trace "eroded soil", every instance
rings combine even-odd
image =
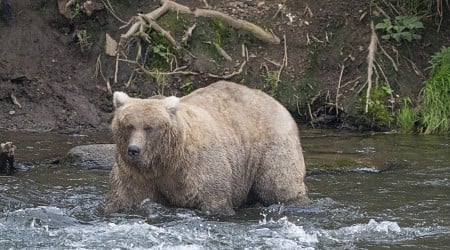
[[[123,90],[141,96],[148,96],[161,92],[152,79],[136,78],[131,86],[124,87],[131,74],[126,65],[120,68],[118,82],[114,84],[115,59],[104,54],[106,32],[117,40],[127,29],[118,29],[122,24],[105,9],[96,11],[90,16],[82,13],[70,19],[62,15],[58,9],[58,1],[1,0],[0,12],[0,129],[15,130],[54,130],[71,131],[90,129],[99,130],[108,129],[113,110],[110,94],[105,81],[110,81],[112,90]],[[243,73],[230,79],[273,93],[300,121],[318,126],[355,126],[349,115],[357,103],[359,91],[363,88],[367,73],[366,57],[370,36],[370,19],[382,18],[382,14],[370,7],[370,1],[335,1],[287,0],[283,9],[278,8],[284,1],[215,1],[208,1],[211,8],[257,24],[272,32],[282,39],[282,43],[276,45],[258,42],[248,47],[249,60]],[[427,28],[423,33],[423,41],[402,44],[383,42],[386,51],[396,59],[400,68],[400,72],[393,72],[387,59],[379,61],[384,65],[396,98],[394,104],[401,105],[402,97],[410,96],[415,102],[427,73],[425,69],[430,55],[443,45],[450,44],[448,18],[444,19],[440,33],[436,31],[433,18],[424,19]],[[124,20],[128,20],[137,13],[146,13],[159,7],[159,1],[111,1],[118,15]],[[286,48],[287,63],[281,72],[281,81],[274,91],[264,76],[268,71],[277,73],[285,55]],[[188,78],[196,89],[219,79],[200,74]],[[82,48],[76,35],[80,30],[89,30],[91,44],[88,49]],[[167,84],[165,94],[185,94],[180,87],[186,80],[180,79],[177,84]],[[191,8],[206,8],[204,1],[192,0],[176,1]],[[239,58],[241,51],[239,44],[224,46],[233,58]],[[342,68],[344,67],[338,98],[336,98],[337,87]],[[98,61],[99,55],[103,77],[99,74]],[[335,112],[338,101],[339,112]]]

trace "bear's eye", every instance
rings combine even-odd
[[[130,131],[134,130],[134,126],[130,124],[129,123],[126,127],[127,130]]]
[[[144,130],[148,132],[152,132],[153,128],[152,126],[148,125],[144,125]]]

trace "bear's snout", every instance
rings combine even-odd
[[[135,145],[130,145],[128,148],[128,155],[131,157],[136,157],[140,154],[141,148],[140,150],[139,146]]]

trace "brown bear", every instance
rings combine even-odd
[[[9,175],[13,174],[16,170],[14,166],[14,158],[16,147],[12,142],[6,142],[0,144],[1,153],[0,156],[0,173],[5,173]]]
[[[111,125],[117,148],[116,153],[116,162],[110,174],[110,189],[107,196],[105,212],[109,213],[126,210],[146,199],[163,205],[199,209],[204,212],[218,214],[235,214],[233,209],[257,202],[267,205],[278,203],[291,204],[302,204],[308,201],[307,189],[304,183],[305,167],[297,126],[290,114],[279,102],[261,91],[248,88],[239,84],[224,81],[220,81],[180,98],[174,97],[139,99],[130,97],[122,92],[114,92],[115,114]]]

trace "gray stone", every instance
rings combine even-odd
[[[61,161],[61,164],[65,165],[69,165],[77,168],[84,169],[103,169],[108,170],[112,168],[115,162],[114,155],[115,157],[115,144],[94,144],[90,145],[85,145],[77,146],[71,149],[67,154]]]

